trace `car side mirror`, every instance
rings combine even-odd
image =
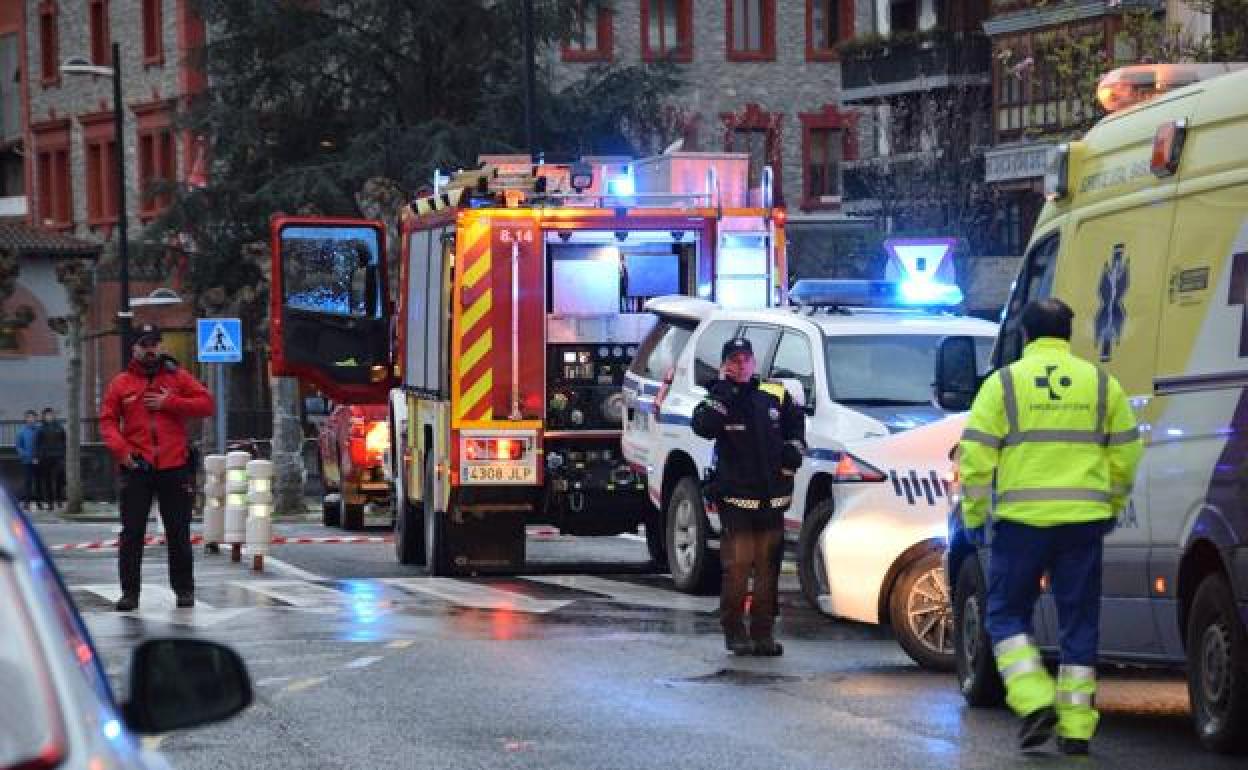
[[[976,347],[974,339],[968,336],[951,336],[941,340],[936,357],[934,391],[935,398],[940,407],[948,411],[964,411],[970,408],[980,384],[976,355]]]
[[[122,709],[127,723],[135,733],[156,734],[221,721],[243,711],[253,701],[253,690],[249,674],[240,656],[230,648],[218,643],[188,638],[170,638],[147,640],[135,650],[131,662],[129,699]]]

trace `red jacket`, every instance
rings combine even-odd
[[[132,360],[127,370],[112,380],[104,396],[100,419],[102,437],[118,463],[126,464],[132,454],[139,454],[157,469],[172,469],[185,465],[188,460],[187,419],[212,416],[214,409],[213,399],[208,389],[173,361],[166,357],[154,375],[149,375],[139,362]],[[146,392],[158,393],[167,389],[169,395],[160,411],[151,411],[145,406],[143,398]]]

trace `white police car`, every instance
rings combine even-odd
[[[660,528],[647,528],[651,555],[668,564],[676,587],[689,592],[714,592],[719,586],[718,516],[704,506],[699,484],[711,460],[712,444],[691,432],[691,414],[718,373],[723,342],[737,335],[751,339],[761,377],[784,381],[803,400],[807,415],[808,456],[797,476],[793,504],[786,516],[786,540],[797,549],[804,593],[814,606],[831,615],[872,623],[905,620],[896,631],[904,648],[921,664],[946,666],[953,660],[947,638],[947,611],[935,620],[941,628],[927,628],[928,617],[917,617],[933,585],[942,585],[939,535],[946,523],[948,455],[962,428],[931,402],[931,384],[935,349],[945,335],[968,335],[980,341],[986,361],[997,325],[924,306],[924,302],[946,307],[961,301],[956,286],[925,285],[918,294],[907,294],[898,283],[875,281],[800,281],[790,293],[794,307],[762,310],[724,310],[705,300],[681,297],[656,298],[645,307],[658,317],[625,378],[626,418],[621,445],[625,459],[644,477]],[[906,432],[937,422],[908,440]]]

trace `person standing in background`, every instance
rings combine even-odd
[[[36,441],[36,455],[42,501],[49,511],[65,504],[64,468],[66,453],[66,433],[56,417],[56,411],[49,406],[43,410]]]
[[[16,450],[24,471],[24,486],[22,503],[28,511],[34,511],[39,495],[38,464],[36,449],[39,427],[39,416],[35,410],[27,410],[25,414],[25,422],[19,430],[15,444]]]

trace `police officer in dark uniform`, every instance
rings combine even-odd
[[[715,441],[716,462],[712,480],[706,485],[706,495],[718,508],[722,525],[721,554],[723,573],[720,612],[726,647],[737,655],[779,656],[784,647],[774,639],[779,574],[782,556],[783,513],[790,506],[795,471],[801,466],[804,443],[804,414],[780,383],[762,382],[755,374],[756,362],[749,339],[735,338],[725,342],[719,379],[709,385],[707,396],[694,410],[691,427],[698,436]],[[743,618],[751,572],[753,576],[753,594],[748,635]]]

